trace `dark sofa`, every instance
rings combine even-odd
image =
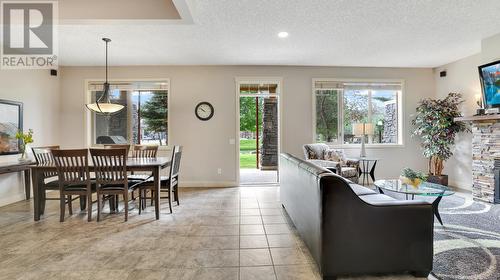
[[[280,179],[282,204],[314,258],[324,279],[334,279],[338,276],[364,274],[405,273],[409,272],[418,277],[426,277],[432,269],[433,259],[433,213],[431,204],[421,201],[396,200],[390,197],[353,183],[323,168],[289,154],[280,154]]]

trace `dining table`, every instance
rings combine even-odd
[[[146,158],[135,158],[131,157],[126,160],[127,172],[151,172],[155,188],[154,202],[156,219],[159,220],[160,208],[160,192],[161,170],[170,166],[170,158],[166,157]],[[33,191],[34,207],[34,220],[39,222],[41,214],[45,211],[41,207],[42,192],[41,188],[43,185],[45,179],[43,174],[47,172],[56,172],[57,170],[54,162],[50,162],[46,163],[42,163],[31,165],[31,171]],[[91,161],[89,164],[89,171],[94,173],[94,167]],[[88,207],[92,207],[90,204]]]

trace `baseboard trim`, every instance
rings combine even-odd
[[[0,199],[0,207],[15,203],[21,201],[25,200],[25,198],[26,198],[24,193],[17,193],[19,194],[12,195],[8,197],[4,197]]]
[[[237,183],[234,181],[182,181],[179,183],[179,187],[237,187]]]

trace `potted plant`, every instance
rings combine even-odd
[[[28,144],[33,143],[33,130],[31,129],[29,129],[27,133],[25,133],[22,131],[21,130],[16,133],[16,139],[21,140],[20,149],[20,150],[22,154],[20,159],[18,160],[23,161],[27,161],[27,157],[26,150]]]
[[[418,171],[415,171],[409,168],[406,168],[402,170],[400,177],[401,182],[404,184],[413,185],[411,186],[418,187],[421,183],[421,182],[426,180],[427,179],[427,175],[422,172]]]
[[[457,106],[464,102],[460,93],[450,93],[443,99],[433,99],[427,98],[422,100],[416,109],[416,117],[411,121],[415,128],[412,135],[419,136],[422,140],[423,155],[428,159],[428,181],[444,185],[448,185],[448,176],[443,174],[444,162],[453,155],[452,149],[455,143],[455,138],[458,132],[471,132],[470,128],[463,122],[455,122],[454,118],[462,116]]]

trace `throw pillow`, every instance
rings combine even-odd
[[[342,150],[329,149],[325,151],[325,160],[326,160],[343,163],[345,162],[345,158],[344,154]]]

